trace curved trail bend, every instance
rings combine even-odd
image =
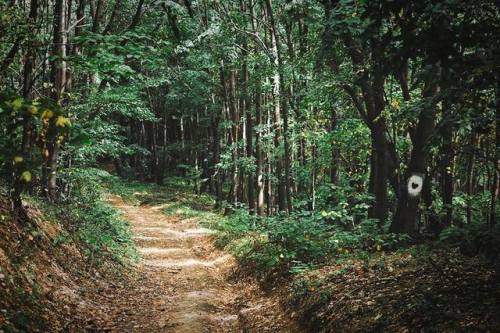
[[[167,215],[162,212],[162,206],[135,206],[124,201],[119,196],[111,196],[109,200],[111,204],[122,212],[124,219],[128,220],[131,224],[136,244],[143,258],[133,279],[122,285],[114,286],[114,290],[107,290],[113,309],[113,327],[110,331],[125,332],[180,332],[185,333],[225,332],[297,332],[288,322],[274,300],[266,298],[254,284],[227,280],[227,278],[235,264],[234,259],[228,254],[214,248],[210,230],[200,227],[195,219],[183,217],[177,214]]]

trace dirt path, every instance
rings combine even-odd
[[[228,280],[228,276],[235,264],[231,256],[214,248],[210,230],[200,227],[195,219],[187,219],[177,215],[165,215],[162,211],[162,207],[134,206],[114,196],[110,198],[110,203],[121,211],[124,218],[131,223],[136,243],[143,259],[137,267],[134,277],[105,291],[112,303],[112,326],[109,331],[126,332],[296,332],[280,312],[276,302],[263,296],[256,286]]]

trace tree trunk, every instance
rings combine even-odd
[[[26,53],[23,71],[23,89],[22,94],[24,98],[31,100],[34,98],[33,89],[35,64],[36,58],[36,49],[30,45]],[[22,205],[21,195],[25,188],[25,182],[21,179],[20,175],[16,175],[14,181],[11,197],[14,214],[20,222],[24,222],[28,217],[27,213]],[[20,155],[28,162],[31,158],[31,152],[34,140],[34,127],[32,123],[30,115],[23,115],[23,127],[21,149]],[[38,0],[32,0],[30,4],[29,23],[35,28],[38,15]]]
[[[470,225],[472,222],[473,217],[472,204],[472,197],[474,193],[473,188],[473,184],[475,160],[475,149],[477,138],[475,129],[472,129],[470,136],[468,148],[467,165],[466,175],[465,190],[468,196],[467,201],[466,223]]]
[[[495,105],[496,109],[495,134],[495,142],[494,165],[494,177],[491,188],[490,212],[489,213],[489,224],[492,228],[496,223],[496,212],[497,208],[498,200],[500,196],[500,72],[497,70],[495,77],[496,81],[495,88]]]
[[[255,111],[255,120],[257,128],[252,127],[249,133],[249,140],[251,140],[253,130],[255,130],[255,151],[254,151],[256,163],[256,174],[254,180],[255,184],[249,183],[249,187],[252,187],[257,190],[257,195],[253,194],[254,200],[256,199],[256,211],[257,215],[262,216],[265,214],[264,208],[265,200],[264,161],[264,157],[262,143],[262,135],[263,115],[261,101],[262,97],[259,83],[257,83],[255,89],[254,97]],[[257,32],[257,21],[255,13],[255,6],[251,5],[251,0],[248,6],[252,18],[251,22],[252,30],[255,35]],[[258,46],[256,44],[254,52],[257,56],[260,51]],[[257,74],[259,69],[258,64],[256,64],[254,70]]]
[[[246,57],[246,53],[242,56],[244,57],[243,68],[243,81],[242,90],[244,101],[244,108],[246,115],[246,131],[245,129],[246,137],[246,155],[248,159],[252,158],[254,154],[253,149],[253,118],[252,111],[250,105],[250,101],[248,89],[248,71]],[[247,179],[247,196],[248,206],[251,213],[255,212],[254,177],[253,172],[249,172]],[[247,45],[246,41],[242,44],[244,44],[244,49],[246,49]]]
[[[270,25],[271,45],[271,58],[274,68],[273,78],[274,116],[275,131],[274,140],[275,146],[278,152],[278,157],[276,165],[276,172],[278,179],[278,208],[281,212],[287,210],[287,202],[286,175],[283,174],[283,169],[286,169],[286,163],[281,156],[280,149],[280,143],[282,139],[282,122],[281,115],[284,99],[282,95],[283,77],[281,74],[281,63],[279,45],[277,37],[277,30],[273,14],[271,0],[265,0],[266,10]]]
[[[236,83],[235,72],[231,70],[231,75],[229,84],[230,90],[228,105],[229,113],[229,119],[231,119],[232,123],[228,144],[231,150],[232,159],[231,180],[231,186],[227,201],[235,207],[238,205],[238,201],[239,179],[238,175],[239,171],[238,164],[238,150],[237,146],[239,139],[239,118],[236,98],[235,87]]]
[[[440,165],[441,169],[441,193],[445,214],[442,219],[441,227],[446,227],[451,225],[453,220],[453,208],[452,204],[453,198],[454,155],[453,142],[453,127],[451,122],[453,117],[450,103],[447,100],[443,101],[441,135],[442,140]],[[449,79],[449,71],[445,66],[442,71],[442,88],[446,93]],[[450,97],[444,97],[447,99]]]
[[[434,104],[425,107],[420,113],[417,124],[415,134],[412,138],[413,147],[411,153],[409,165],[407,169],[405,177],[406,181],[402,186],[395,215],[390,228],[391,232],[399,233],[414,234],[416,230],[416,222],[420,199],[423,193],[424,188],[428,183],[424,180],[427,176],[427,171],[429,151],[429,141],[434,130],[435,115],[436,113]],[[430,104],[430,99],[437,93],[437,85],[430,82],[424,90],[423,96]]]
[[[385,134],[385,126],[380,122],[375,122],[372,126],[371,130],[372,146],[373,161],[371,173],[373,178],[373,193],[375,200],[371,211],[372,215],[368,217],[377,219],[382,223],[387,217],[388,207],[387,186],[388,174],[387,140]]]
[[[262,147],[261,132],[261,127],[260,127],[263,123],[262,117],[260,89],[256,88],[255,97],[256,123],[259,128],[256,132],[256,137],[255,135],[256,143],[255,155],[256,161],[256,174],[257,202],[257,214],[261,216],[264,215],[264,189],[263,166],[263,156]]]
[[[66,32],[65,28],[66,8],[64,0],[55,0],[54,5],[53,40],[53,49],[52,53],[53,59],[51,63],[52,98],[55,104],[62,106],[63,102],[66,84],[66,63],[64,59],[66,58]],[[46,195],[51,200],[55,200],[57,193],[57,166],[60,147],[60,142],[58,139],[57,131],[48,129],[47,142],[47,157],[45,165],[46,169],[45,173],[46,177]]]
[[[339,169],[339,163],[340,161],[339,156],[340,154],[339,147],[335,146],[333,147],[332,148],[332,154],[331,158],[332,158],[330,169],[330,182],[334,185],[336,185],[338,181]],[[335,109],[333,109],[332,112],[330,127],[330,132],[332,135],[335,131],[337,127],[337,123],[338,121],[337,117],[337,113]]]
[[[220,203],[223,199],[222,189],[222,185],[219,167],[220,163],[220,142],[221,140],[219,127],[220,119],[220,115],[224,110],[219,111],[215,110],[211,118],[213,140],[212,145],[213,158],[211,175],[212,181],[214,185],[215,195],[217,201],[217,205],[220,205]]]

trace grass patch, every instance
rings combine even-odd
[[[136,205],[161,205],[164,213],[168,215],[178,215],[184,218],[196,218],[203,226],[211,226],[224,218],[216,211],[214,211],[215,200],[211,195],[205,194],[197,194],[193,193],[192,186],[189,181],[179,177],[174,177],[166,178],[163,185],[158,185],[150,183],[131,182],[112,176],[107,176],[104,180],[105,185],[108,190],[113,193],[121,196],[123,199]]]

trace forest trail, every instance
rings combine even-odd
[[[127,332],[253,332],[257,329],[261,332],[291,332],[296,331],[277,314],[278,310],[274,304],[263,296],[256,286],[246,285],[242,287],[241,282],[228,280],[228,276],[235,265],[233,257],[215,248],[211,236],[211,230],[200,227],[196,218],[186,218],[177,214],[166,214],[162,212],[162,206],[133,205],[124,201],[118,196],[112,196],[108,199],[112,205],[121,211],[124,219],[128,220],[131,224],[136,244],[143,258],[137,268],[136,276],[123,285],[116,286],[106,291],[111,302],[110,307],[113,312],[110,319],[113,323],[110,331]],[[249,320],[248,315],[257,317]],[[260,322],[264,328],[257,328]]]

